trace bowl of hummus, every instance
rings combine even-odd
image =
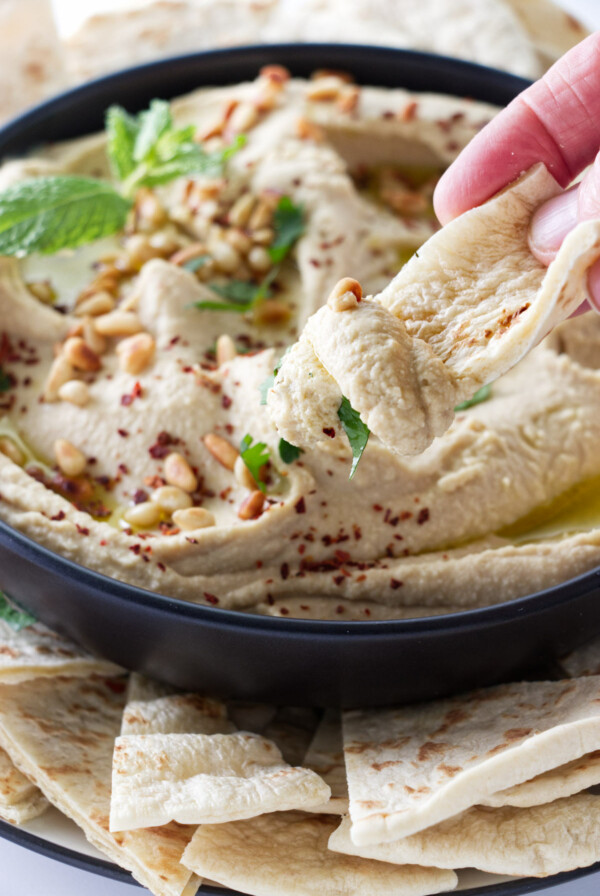
[[[322,45],[243,48],[169,60],[102,79],[41,106],[0,132],[0,394],[0,587],[50,624],[117,662],[178,684],[289,702],[363,704],[418,699],[506,677],[543,658],[554,658],[600,628],[593,606],[600,559],[600,458],[598,451],[600,321],[590,314],[565,322],[509,372],[455,405],[452,423],[420,454],[398,454],[371,431],[347,397],[313,443],[298,443],[276,424],[271,394],[305,325],[345,277],[367,294],[379,294],[437,229],[431,195],[442,172],[496,111],[526,85],[518,78],[457,61],[403,51]],[[330,399],[309,370],[296,409]],[[378,377],[376,356],[368,361],[373,381]]]

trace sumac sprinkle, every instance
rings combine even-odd
[[[215,605],[219,603],[219,600],[217,596],[213,594],[208,592],[204,592],[204,597],[207,602],[212,605]]]
[[[295,509],[298,514],[303,514],[306,512],[306,508],[305,501],[304,497],[302,497],[296,502],[295,507]]]
[[[419,512],[417,519],[417,525],[421,525],[428,521],[430,517],[430,513],[428,508],[422,508]]]
[[[287,563],[282,563],[280,569],[280,574],[282,579],[285,580],[288,578],[289,574],[289,564]]]
[[[395,590],[403,586],[403,582],[394,578],[390,578],[390,587],[394,590]]]

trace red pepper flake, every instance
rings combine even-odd
[[[257,560],[256,563],[256,568],[258,569],[262,568],[263,564],[263,561],[261,560]]]
[[[132,497],[134,504],[140,504],[148,501],[148,494],[145,490],[141,489],[137,489],[134,493]]]
[[[55,515],[50,517],[51,521],[61,521],[66,518],[65,517],[65,512],[61,510],[56,514]]]
[[[403,581],[395,579],[396,578],[391,578],[390,581],[390,587],[394,590],[395,590],[403,586]]]
[[[365,574],[360,574],[362,575],[357,576],[356,581],[359,582],[365,581],[367,577],[366,576]]]
[[[393,538],[398,541],[403,541],[405,537],[399,534],[394,534]]]
[[[334,552],[335,559],[340,563],[347,563],[351,561],[351,555],[347,552],[339,549]]]
[[[161,572],[165,572],[166,570],[165,564],[162,562],[157,562],[157,564],[156,564],[158,568]]]
[[[326,427],[322,430],[324,434],[330,438],[334,438],[336,434],[335,428],[331,427]]]
[[[308,605],[302,604],[304,605],[300,605],[300,609],[304,610],[305,611],[309,611],[310,609],[310,605]]]
[[[300,544],[297,549],[299,554],[302,555],[305,553],[306,547],[304,544]]]
[[[296,502],[295,507],[295,509],[298,514],[303,514],[306,512],[306,508],[305,501],[304,497],[302,497]]]
[[[281,565],[280,570],[280,574],[282,579],[285,580],[288,578],[289,574],[289,564],[285,562]]]
[[[143,390],[141,385],[137,380],[130,394],[124,394],[121,398],[121,405],[126,406],[130,406],[135,400],[137,398],[141,397],[143,393]]]
[[[376,512],[381,512],[383,509],[383,507],[379,504],[373,504],[373,510]]]
[[[289,615],[289,609],[285,607],[281,606],[280,611],[281,615]]]
[[[412,512],[406,511],[404,511],[400,513],[400,520],[404,521],[412,518],[413,515]]]
[[[104,547],[105,545],[106,547],[107,543],[106,539],[101,539],[103,540],[100,540],[99,544]]]
[[[126,682],[122,680],[106,679],[104,682],[107,687],[111,691],[116,694],[120,694],[124,693],[126,686]]]
[[[85,536],[89,536],[90,532],[89,528],[87,528],[78,524],[76,524],[76,528],[79,534]]]
[[[421,525],[428,521],[430,517],[430,513],[428,508],[422,508],[419,512],[417,519],[417,525]]]
[[[359,526],[353,524],[353,533],[355,540],[359,541],[362,537],[362,532]]]
[[[268,593],[266,597],[267,604],[272,606],[274,603],[274,599],[272,594],[270,593]]]
[[[232,403],[232,398],[225,394],[223,394],[221,400],[222,407],[225,409],[229,409],[231,407]]]
[[[342,605],[338,605],[337,607],[336,605],[335,612],[338,614],[343,614],[345,611],[345,607]]]
[[[124,463],[120,463],[118,466],[118,471],[123,475],[128,475],[129,471],[128,466]]]
[[[117,429],[117,434],[123,438],[127,438],[129,436],[129,432],[127,430],[123,429]]]
[[[345,580],[345,576],[343,575],[333,576],[333,580],[336,585],[336,586],[340,586],[344,581]]]
[[[363,611],[366,616],[370,616],[371,614],[371,610],[368,608],[364,608],[364,610]]]
[[[204,592],[204,597],[207,602],[212,605],[216,605],[220,602],[217,596],[213,594],[208,592]]]
[[[144,479],[144,484],[153,489],[156,489],[166,485],[166,480],[158,475],[152,476],[146,476]]]
[[[416,117],[418,108],[418,103],[415,101],[410,101],[404,108],[400,114],[400,119],[405,122],[412,121]]]
[[[141,544],[135,544],[131,546],[130,545],[129,550],[136,555],[140,555],[142,548]]]
[[[181,441],[166,431],[162,431],[157,434],[156,442],[148,449],[150,456],[156,459],[162,459],[171,453],[171,446],[178,445]]]

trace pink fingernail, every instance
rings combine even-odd
[[[588,278],[588,290],[590,294],[590,303],[597,312],[600,312],[600,261],[596,261],[589,271]]]
[[[532,252],[542,263],[548,264],[552,261],[566,236],[574,228],[578,221],[578,191],[576,187],[553,198],[541,206],[534,215],[531,223],[529,235],[529,245]]]

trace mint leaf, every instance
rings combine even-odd
[[[53,253],[63,248],[73,248],[111,234],[123,228],[131,204],[116,192],[110,184],[95,179],[65,175],[45,177],[24,181],[8,188],[0,194],[0,255],[28,254],[32,252]]]
[[[137,119],[139,128],[133,149],[133,161],[139,163],[155,153],[158,148],[160,139],[165,133],[173,129],[173,125],[169,103],[163,100],[156,99],[151,101],[149,108],[138,115]]]
[[[304,232],[305,228],[303,207],[295,205],[289,196],[281,196],[273,217],[273,225],[275,232],[275,237],[268,250],[270,257],[275,264],[280,263],[287,255],[295,243]]]
[[[338,416],[345,432],[349,440],[353,455],[353,460],[349,479],[352,479],[356,471],[358,465],[368,441],[370,430],[362,421],[359,414],[351,405],[347,398],[343,396],[341,404],[338,410]]]
[[[13,383],[12,378],[3,369],[0,365],[0,393],[6,392],[12,387]]]
[[[117,179],[122,180],[129,176],[135,167],[134,148],[139,131],[139,124],[136,118],[128,114],[122,107],[114,105],[107,110],[105,121],[107,136],[107,150],[112,172]]]
[[[454,408],[455,412],[462,411],[487,400],[491,397],[492,389],[491,384],[487,384],[482,387],[469,399],[460,403]]]
[[[283,462],[287,464],[290,464],[298,459],[303,452],[299,447],[293,445],[281,437],[278,448],[280,457]]]
[[[224,284],[210,284],[210,288],[215,292],[224,298],[238,305],[250,305],[254,300],[257,292],[260,287],[255,283],[248,281],[236,280],[234,279]]]
[[[7,597],[0,591],[0,619],[8,623],[15,631],[19,631],[24,628],[28,627],[37,621],[35,617],[26,611],[20,609],[14,603],[9,601]]]
[[[257,442],[253,444],[253,438],[247,433],[240,444],[240,455],[246,466],[255,480],[257,486],[264,494],[267,488],[260,478],[260,474],[262,467],[266,465],[270,459],[270,453],[265,443],[261,442]]]

